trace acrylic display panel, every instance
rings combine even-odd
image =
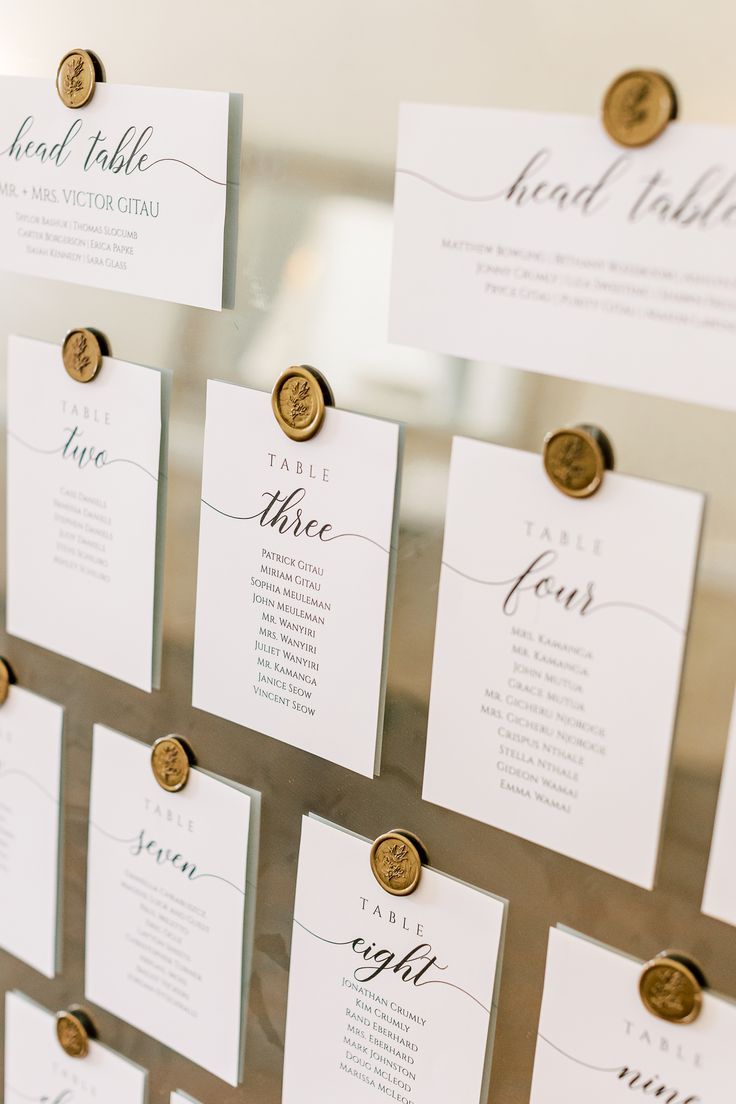
[[[24,686],[66,706],[64,898],[62,971],[53,982],[0,952],[2,989],[17,988],[49,1009],[83,998],[87,816],[92,725],[99,722],[147,740],[175,731],[191,739],[203,766],[263,793],[260,873],[244,1084],[236,1091],[107,1013],[95,1013],[103,1042],[150,1071],[150,1101],[161,1104],[178,1088],[197,1100],[276,1104],[280,1099],[288,962],[301,816],[310,811],[370,838],[402,822],[425,840],[435,867],[510,900],[490,1096],[495,1104],[527,1104],[550,925],[561,923],[646,960],[667,945],[684,945],[702,960],[714,989],[736,997],[734,931],[699,913],[736,669],[736,441],[729,413],[392,346],[387,341],[394,155],[399,101],[414,100],[596,113],[605,87],[617,72],[639,63],[662,68],[677,82],[684,120],[735,123],[736,80],[731,53],[736,14],[719,0],[705,0],[696,17],[685,3],[624,1],[604,11],[581,0],[503,7],[474,0],[440,4],[375,2],[368,11],[338,0],[269,4],[215,0],[204,9],[189,0],[130,1],[122,8],[82,0],[34,5],[7,0],[0,50],[0,72],[52,77],[63,53],[78,43],[97,51],[115,83],[233,90],[245,95],[236,310],[217,313],[26,277],[0,275],[0,380],[9,332],[58,343],[72,326],[93,325],[108,334],[114,357],[173,370],[162,690],[149,695],[14,638],[0,639]],[[708,505],[675,745],[675,769],[657,888],[653,894],[420,799],[450,443],[456,433],[538,452],[547,429],[582,421],[600,423],[614,442],[619,471],[704,491]],[[407,423],[398,563],[381,776],[370,781],[295,748],[190,708],[198,527],[206,378],[211,377],[268,390],[284,367],[312,363],[328,376],[339,406]]]

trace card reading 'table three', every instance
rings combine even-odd
[[[392,896],[381,887],[371,871],[369,842],[315,817],[303,818],[291,953],[283,1090],[283,1104],[317,1104],[328,1100],[351,1104],[376,1101],[476,1104],[487,1096],[507,902],[426,867],[417,890],[407,897]]]
[[[179,793],[166,793],[153,778],[149,747],[98,724],[94,733],[87,884],[86,997],[235,1086],[242,1073],[244,1011],[249,977],[257,870],[260,794],[195,768]]]
[[[702,519],[703,497],[697,493],[609,472],[593,498],[567,498],[546,477],[540,456],[458,437],[453,444],[437,622],[423,797],[650,889],[654,883],[673,732]]]
[[[7,513],[8,580],[7,631],[147,691],[158,685],[161,647],[160,596],[161,587],[163,514],[165,509],[166,432],[170,374],[105,357],[97,378],[83,385],[66,374],[59,346],[12,336],[9,343]]]
[[[643,963],[573,932],[557,927],[551,930],[530,1104],[619,1104],[638,1099],[649,1099],[671,1104],[727,1104],[733,1099],[733,1041],[736,1030],[736,1003],[704,991],[702,1009],[696,1021],[686,1024],[664,1021],[645,1007],[638,992]],[[669,998],[677,1005],[677,991],[673,988]]]
[[[396,546],[396,508],[400,431],[397,424],[329,408],[318,435],[301,443],[287,438],[274,418],[269,394],[210,380],[208,388],[200,536],[194,664],[193,705],[372,777],[379,764],[385,688],[386,652]]]

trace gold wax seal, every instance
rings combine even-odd
[[[101,341],[96,333],[89,329],[81,328],[73,330],[66,336],[62,348],[62,356],[65,369],[70,377],[78,382],[85,383],[89,382],[95,378],[101,366],[104,353]]]
[[[543,460],[546,473],[557,488],[569,497],[582,498],[592,496],[601,486],[606,465],[604,452],[599,442],[586,427],[571,427],[554,431],[548,434],[544,442]]]
[[[63,1050],[70,1058],[83,1058],[87,1056],[89,1049],[89,1039],[94,1036],[90,1021],[84,1011],[73,1005],[69,1010],[58,1012],[56,1019],[56,1030],[57,1038]]]
[[[314,369],[304,365],[290,367],[278,379],[272,393],[272,408],[277,421],[284,433],[291,439],[297,441],[305,441],[316,435],[322,425],[327,405],[332,405],[332,394],[324,378]]]
[[[5,659],[0,656],[0,705],[4,704],[8,698],[10,686],[16,682],[15,677],[11,667]]]
[[[56,83],[59,96],[66,107],[76,109],[83,107],[90,101],[94,94],[97,80],[94,58],[87,50],[79,49],[74,49],[64,56],[58,67]]]
[[[172,735],[158,739],[151,748],[151,765],[154,776],[158,784],[165,790],[172,793],[181,791],[188,781],[192,760],[191,753],[183,740],[179,737]]]
[[[427,861],[426,852],[420,840],[414,835],[403,830],[393,830],[375,839],[370,854],[371,869],[378,882],[388,893],[398,896],[405,896],[414,892],[420,881],[423,863]]]
[[[632,70],[621,75],[610,86],[604,98],[603,111],[604,126],[611,138],[620,145],[628,147],[639,147],[649,144],[661,135],[669,124],[677,115],[677,97],[674,87],[664,75],[652,70]]]
[[[659,1018],[674,1024],[688,1024],[696,1020],[701,1012],[703,1000],[703,980],[697,965],[682,957],[673,957],[677,952],[666,952],[644,966],[639,985],[641,998],[647,1010]]]

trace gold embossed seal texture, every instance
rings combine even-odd
[[[556,487],[566,495],[577,498],[589,497],[599,489],[604,475],[605,461],[601,447],[592,435],[582,427],[574,427],[554,431],[545,438],[543,460],[546,473]]]
[[[609,88],[604,99],[603,112],[604,125],[610,137],[620,145],[627,147],[639,147],[649,144],[661,135],[668,125],[677,115],[677,96],[673,86],[665,75],[652,70],[631,70],[618,77]]]
[[[66,336],[62,348],[62,357],[65,369],[70,377],[78,382],[87,383],[94,379],[102,365],[103,353],[102,345],[98,337],[92,330],[82,328],[73,330]]]
[[[372,871],[378,882],[388,893],[398,896],[410,895],[417,887],[421,878],[422,866],[425,857],[415,838],[398,830],[394,830],[379,837],[372,845],[370,859]]]
[[[56,1026],[57,1038],[63,1050],[70,1058],[85,1058],[89,1049],[89,1031],[78,1011],[70,1010],[57,1013]]]
[[[191,766],[191,756],[184,742],[175,736],[166,736],[156,741],[151,750],[151,765],[154,776],[158,784],[165,790],[172,793],[177,792],[184,788],[188,780]]]
[[[644,968],[640,981],[640,994],[645,1007],[654,1015],[668,1022],[678,1024],[687,1024],[693,1022],[699,1016],[702,1006],[702,986],[697,976],[684,962],[668,957],[660,957],[647,964]]]
[[[329,387],[317,371],[303,365],[290,367],[278,378],[272,394],[272,408],[277,421],[283,431],[291,440],[304,441],[316,435],[324,420],[326,406],[332,404],[332,397]]]
[[[73,109],[78,109],[85,106],[91,99],[94,94],[96,85],[96,75],[93,57],[87,50],[75,49],[66,54],[60,63],[57,73],[57,88],[59,96],[66,107]]]

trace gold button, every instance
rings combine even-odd
[[[95,1036],[91,1023],[82,1009],[73,1006],[68,1010],[58,1012],[56,1020],[56,1031],[58,1040],[65,1053],[72,1058],[85,1058],[89,1051],[89,1039]]]
[[[87,383],[94,379],[101,367],[104,353],[100,335],[89,329],[81,328],[73,330],[66,336],[62,348],[62,356],[65,369],[70,377],[78,382]]]
[[[650,70],[632,70],[621,75],[612,84],[605,95],[603,107],[603,123],[610,137],[619,144],[626,147],[641,147],[652,142],[662,134],[668,125],[677,115],[677,97],[673,85],[663,74]]]
[[[606,466],[606,456],[599,440],[590,432],[588,427],[571,427],[557,430],[548,434],[544,442],[543,460],[545,471],[555,486],[566,495],[576,498],[590,497],[600,488]]]
[[[663,952],[665,953],[645,965],[640,980],[639,986],[641,998],[647,1010],[657,1017],[671,1023],[686,1024],[696,1021],[701,1012],[703,1000],[702,990],[704,981],[697,965],[680,956],[673,957],[677,952]]]
[[[0,705],[5,703],[9,694],[10,686],[16,682],[15,676],[9,664],[4,658],[0,657]]]
[[[187,744],[178,736],[168,736],[158,739],[154,744],[151,751],[151,765],[154,776],[159,786],[168,792],[172,793],[181,791],[185,786],[189,777],[193,757]]]
[[[83,107],[91,100],[94,94],[97,79],[94,59],[88,51],[81,49],[76,49],[67,53],[59,64],[56,83],[59,96],[66,107],[76,109]]]
[[[423,864],[427,862],[427,853],[419,838],[404,830],[393,830],[376,839],[371,848],[370,859],[372,872],[379,883],[388,893],[398,896],[405,896],[414,892],[419,885]]]
[[[284,433],[291,439],[297,441],[307,441],[318,433],[324,419],[326,406],[332,406],[334,401],[331,390],[323,376],[313,368],[304,365],[290,367],[278,379],[272,393],[272,408],[277,421]]]

